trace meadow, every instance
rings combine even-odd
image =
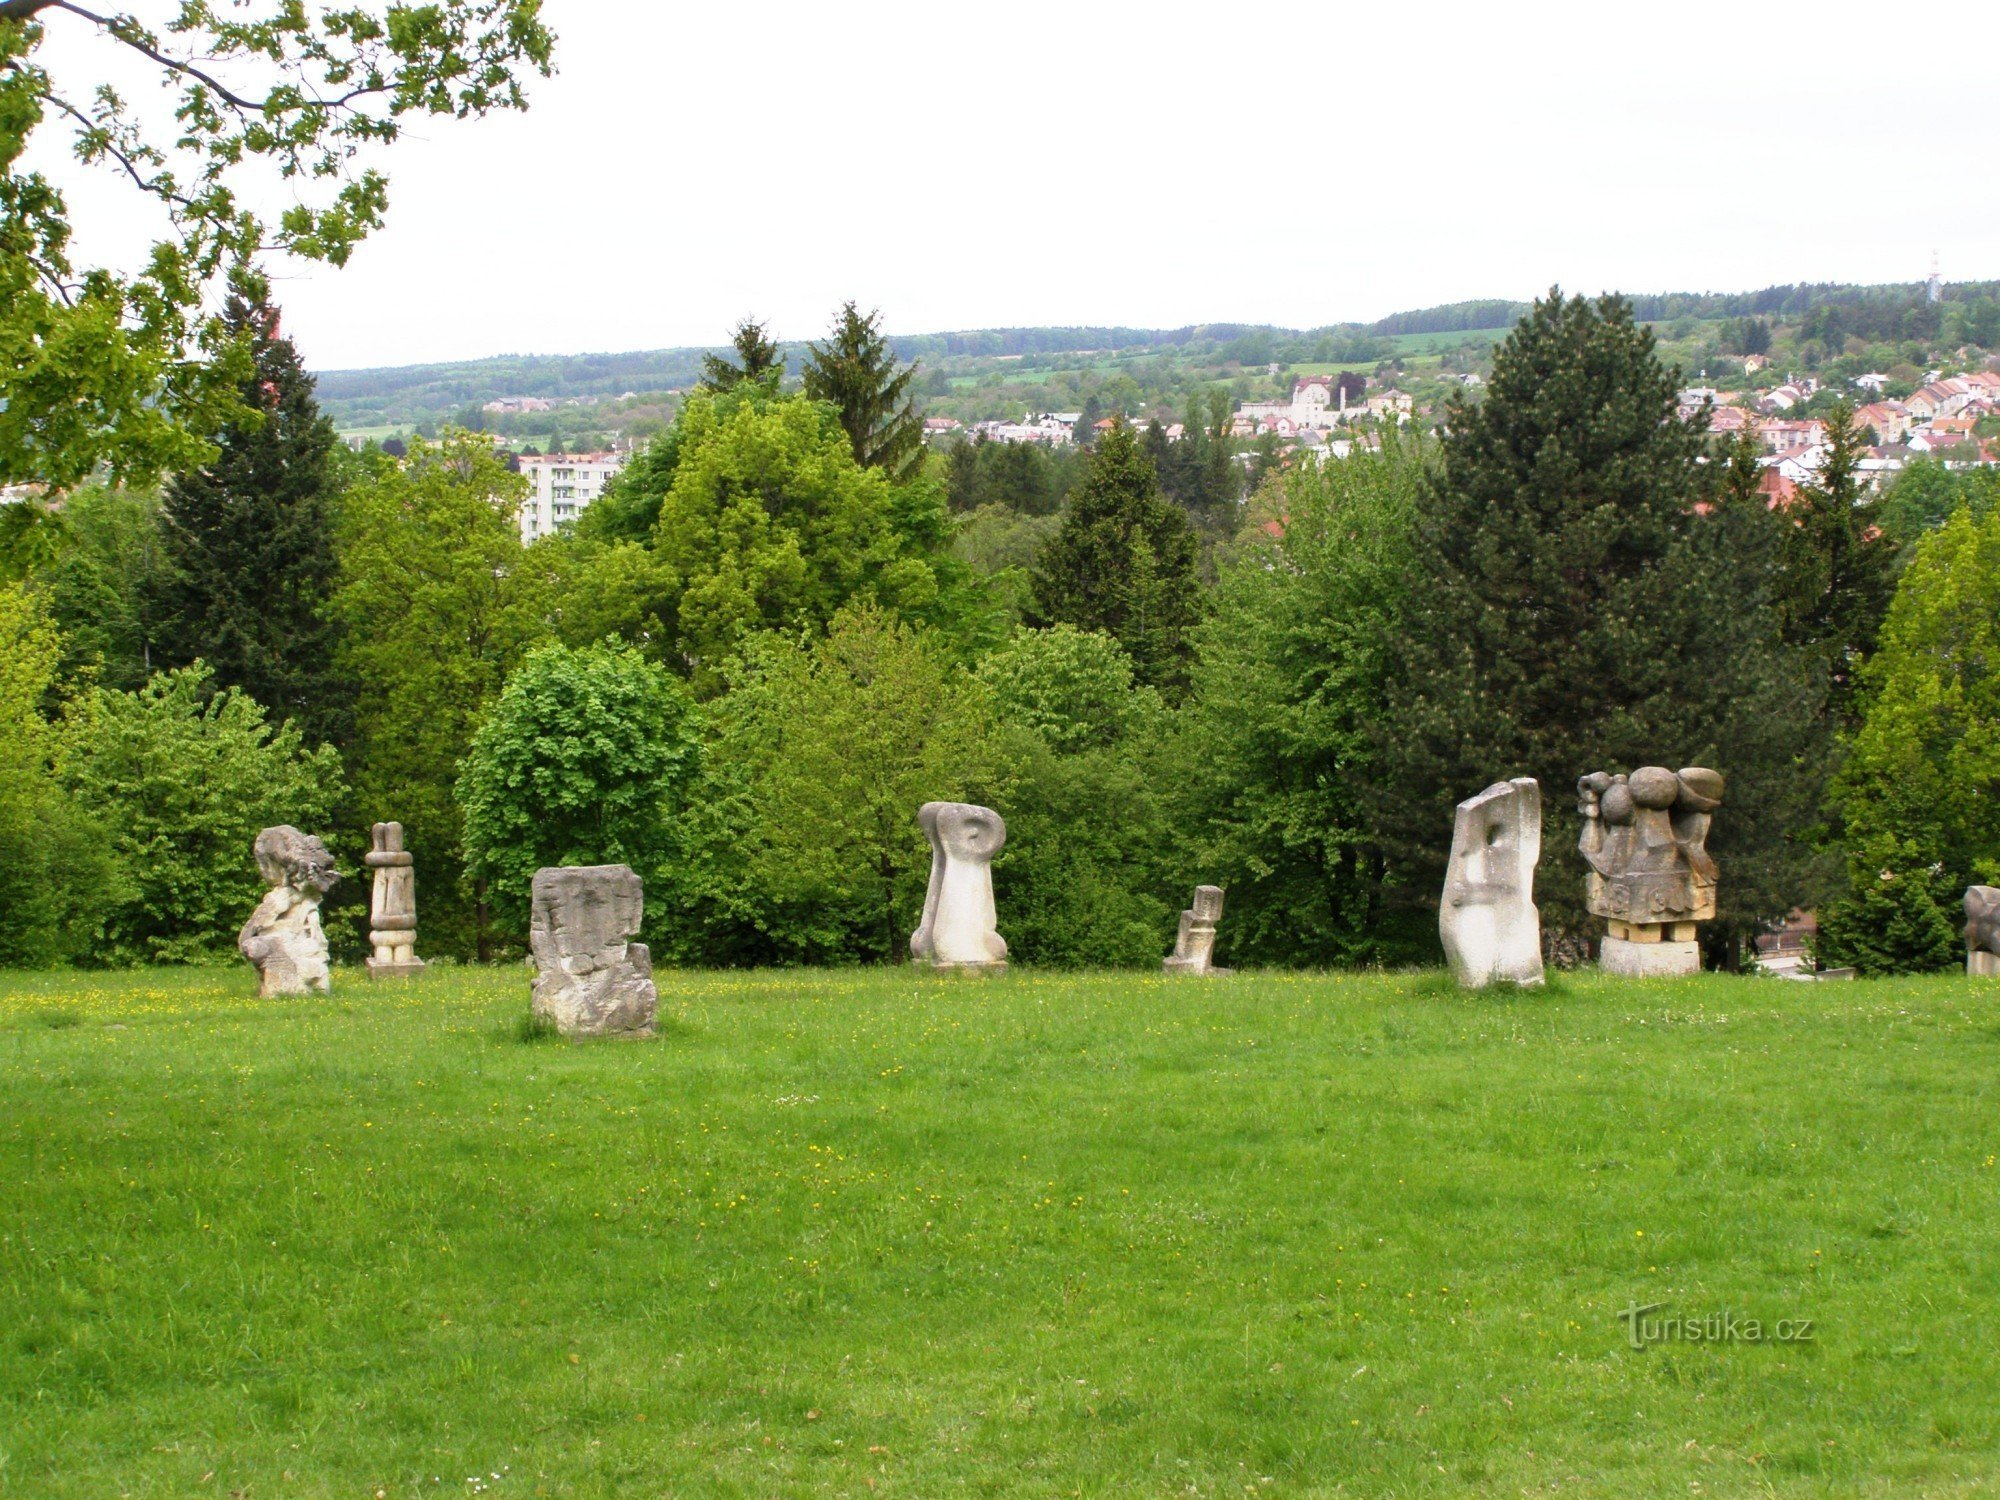
[[[2000,1483],[1993,1311],[2000,1303],[2000,986],[1957,977],[1819,985],[1718,977],[1641,984],[1570,975],[1545,992],[1461,997],[1438,974],[934,977],[905,970],[663,974],[659,1038],[573,1046],[526,1030],[524,971],[446,968],[383,987],[341,970],[332,998],[258,1002],[248,968],[0,977],[0,1496],[860,1495],[1979,1494]],[[1620,1310],[1656,1304],[1647,1320],[1736,1314],[1734,1337],[1634,1345]]]

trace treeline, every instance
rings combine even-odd
[[[75,496],[54,549],[9,554],[0,617],[0,961],[114,963],[224,959],[258,889],[248,844],[258,826],[288,821],[322,834],[354,873],[372,821],[398,818],[419,863],[421,944],[430,956],[489,960],[521,951],[528,879],[541,864],[627,861],[648,881],[648,938],[663,963],[897,962],[922,903],[927,856],[914,809],[936,798],[994,805],[1011,831],[995,873],[1003,931],[1024,963],[1153,965],[1195,882],[1230,890],[1221,953],[1242,965],[1402,964],[1436,958],[1436,899],[1455,803],[1502,777],[1536,776],[1550,809],[1539,903],[1558,957],[1588,950],[1567,788],[1586,770],[1708,763],[1730,779],[1713,838],[1726,914],[1708,930],[1714,962],[1737,963],[1758,926],[1802,905],[1822,909],[1827,957],[1879,971],[1948,964],[1954,891],[2000,871],[2000,832],[1987,814],[2000,722],[1995,633],[2000,527],[1989,487],[1939,470],[1874,517],[1856,506],[1854,438],[1838,419],[1828,462],[1787,512],[1766,507],[1754,441],[1724,449],[1673,417],[1679,381],[1622,301],[1539,302],[1500,348],[1483,398],[1452,403],[1440,438],[1405,430],[1342,462],[1264,463],[1246,502],[1221,400],[1188,410],[1182,441],[1117,425],[1079,455],[971,444],[944,459],[918,442],[909,371],[851,305],[810,352],[799,392],[780,389],[780,349],[748,323],[666,430],[570,532],[523,546],[514,518],[521,482],[472,434],[416,445],[406,461],[340,451],[266,309],[232,309],[258,350],[244,393],[263,418],[217,434],[217,458],[152,497],[105,489]],[[352,879],[328,914],[346,954],[360,954],[365,883]]]

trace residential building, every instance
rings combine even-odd
[[[520,471],[531,487],[518,515],[524,544],[552,534],[573,523],[587,506],[602,494],[608,482],[625,464],[627,455],[620,452],[600,452],[583,454],[530,456],[519,459]]]
[[[1853,416],[1857,430],[1872,429],[1881,445],[1899,444],[1911,426],[1909,411],[1901,403],[1893,401],[1877,401],[1857,408]]]

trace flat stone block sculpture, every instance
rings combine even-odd
[[[978,970],[1004,970],[1008,948],[998,931],[990,862],[1006,843],[1005,821],[992,809],[961,803],[933,802],[922,805],[917,817],[933,849],[932,867],[921,923],[909,941],[914,962],[936,967]]]
[[[414,954],[416,920],[413,857],[403,848],[403,831],[400,822],[378,822],[372,826],[373,848],[364,861],[374,872],[371,896],[370,939],[373,951],[365,966],[372,979],[420,973],[426,965]]]
[[[1224,972],[1212,968],[1211,959],[1224,900],[1223,888],[1211,885],[1202,885],[1195,888],[1192,907],[1181,912],[1178,936],[1174,952],[1163,961],[1163,973],[1201,975]]]
[[[260,973],[260,997],[329,992],[328,948],[318,911],[324,895],[339,878],[333,857],[319,838],[303,834],[288,824],[261,830],[252,847],[258,868],[270,888],[239,934],[238,948]]]
[[[1967,946],[1967,974],[1974,976],[2000,976],[2000,888],[1985,886],[1970,886],[1963,897],[1967,921],[1963,933]]]
[[[532,989],[532,1011],[566,1036],[651,1036],[656,1025],[657,999],[648,946],[630,940],[642,927],[644,907],[642,879],[627,865],[544,867],[533,876],[530,939],[537,970]]]
[[[1697,923],[1716,916],[1717,866],[1704,848],[1713,813],[1723,799],[1724,777],[1711,769],[1692,767],[1676,772],[1660,767],[1642,767],[1629,774],[1590,773],[1579,780],[1579,810],[1585,820],[1578,846],[1590,867],[1586,880],[1586,907],[1607,921],[1608,933],[1599,958],[1605,972],[1637,977],[1700,972]]]
[[[1533,900],[1533,884],[1541,847],[1542,799],[1538,782],[1528,777],[1494,784],[1456,807],[1451,855],[1439,912],[1439,934],[1458,984],[1479,989],[1499,980],[1527,986],[1545,982],[1538,909]]]

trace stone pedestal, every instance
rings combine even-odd
[[[1993,977],[2000,976],[2000,954],[1975,949],[1967,954],[1967,972],[1968,976]]]
[[[1628,977],[1658,977],[1697,974],[1702,971],[1699,942],[1666,940],[1640,941],[1608,935],[1602,942],[1599,963],[1602,972]]]
[[[413,858],[403,847],[403,831],[400,822],[375,823],[372,828],[373,848],[364,861],[374,872],[371,897],[370,940],[373,951],[365,966],[371,979],[406,976],[422,972],[425,966],[414,953],[416,923]]]
[[[1196,888],[1193,907],[1182,912],[1175,951],[1163,961],[1163,973],[1202,975],[1220,972],[1212,967],[1211,961],[1225,894],[1219,886],[1204,885]]]

